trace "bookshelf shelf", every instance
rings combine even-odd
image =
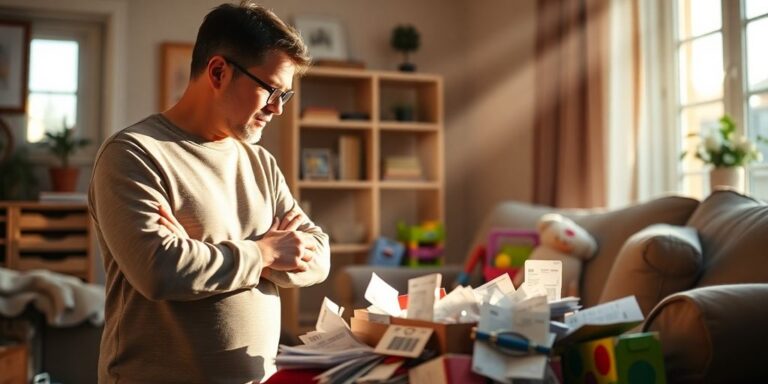
[[[350,264],[365,262],[371,244],[380,236],[395,237],[397,221],[403,220],[413,225],[426,220],[444,221],[444,175],[443,81],[440,75],[337,68],[312,68],[303,76],[294,80],[295,95],[280,118],[288,129],[282,133],[281,166],[294,196],[307,211],[312,219],[342,243],[331,243],[332,255],[343,256],[331,263],[334,270]],[[300,318],[315,318],[323,297],[330,288],[328,283],[302,289],[301,297],[296,289],[282,293],[284,328],[295,331],[301,329]],[[337,164],[331,180],[303,180],[302,153],[317,149],[330,152]],[[342,240],[348,226],[364,229],[361,241]],[[361,116],[364,120],[335,119],[335,114]],[[424,180],[385,180],[385,176],[406,177],[419,177]],[[304,113],[316,113],[317,117],[304,117]],[[403,115],[404,105],[408,113]]]
[[[366,252],[369,250],[369,246],[367,243],[361,244],[337,243],[331,243],[331,251],[332,255],[335,254],[342,254],[357,253]]]
[[[339,180],[319,181],[314,181],[302,180],[298,182],[298,187],[304,189],[368,189],[373,187],[373,183],[369,181],[343,181]]]
[[[386,131],[394,131],[417,132],[436,132],[441,129],[440,125],[432,123],[408,123],[392,121],[387,121],[379,123],[379,129]]]
[[[353,130],[369,130],[373,129],[373,123],[369,121],[358,121],[336,120],[338,121],[330,120],[323,120],[303,119],[300,123],[300,127],[304,129],[330,129]]]

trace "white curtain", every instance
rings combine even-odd
[[[672,62],[668,55],[672,51],[666,43],[668,34],[662,0],[611,0],[611,53],[607,98],[609,105],[607,109],[608,131],[606,148],[607,168],[607,206],[618,207],[653,198],[674,189],[675,160],[674,133],[669,131],[675,128],[674,122],[666,121],[664,117],[676,114],[665,114],[664,108],[671,105],[665,98],[664,85],[674,84],[670,79],[665,79],[664,62]]]

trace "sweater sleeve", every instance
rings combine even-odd
[[[217,294],[256,286],[259,282],[263,263],[259,248],[253,240],[230,240],[214,244],[177,236],[159,222],[160,217],[157,204],[161,204],[167,208],[171,207],[166,181],[161,170],[139,145],[126,141],[114,140],[104,147],[97,157],[89,192],[89,204],[94,221],[107,247],[106,251],[133,287],[144,296],[151,300],[196,300]]]
[[[319,226],[315,225],[301,209],[292,195],[283,175],[273,157],[270,160],[272,175],[275,185],[275,198],[276,216],[282,218],[288,211],[295,210],[301,212],[303,216],[307,217],[307,221],[301,224],[298,230],[311,234],[315,238],[317,252],[314,258],[308,264],[308,269],[303,272],[289,272],[273,270],[270,271],[269,279],[279,286],[284,288],[303,287],[321,283],[328,277],[330,269],[330,254],[329,237]]]

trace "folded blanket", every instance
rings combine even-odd
[[[0,268],[0,315],[7,317],[14,317],[20,315],[31,302],[37,310],[44,314],[49,325],[59,327],[75,326],[87,320],[94,325],[101,325],[104,320],[104,309],[105,295],[103,286],[84,283],[76,277],[61,274],[45,270],[35,270],[23,272]]]

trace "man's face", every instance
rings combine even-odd
[[[254,143],[260,140],[266,124],[276,115],[282,114],[283,106],[280,99],[268,104],[267,101],[270,95],[269,91],[245,74],[241,73],[233,80],[225,95],[223,107],[225,111],[226,122],[229,130],[229,136],[245,142]],[[270,86],[277,89],[277,93],[291,89],[293,77],[295,72],[295,65],[285,53],[278,51],[270,51],[266,56],[264,62],[258,66],[244,67],[248,72]],[[239,70],[233,66],[233,71],[238,72]]]

